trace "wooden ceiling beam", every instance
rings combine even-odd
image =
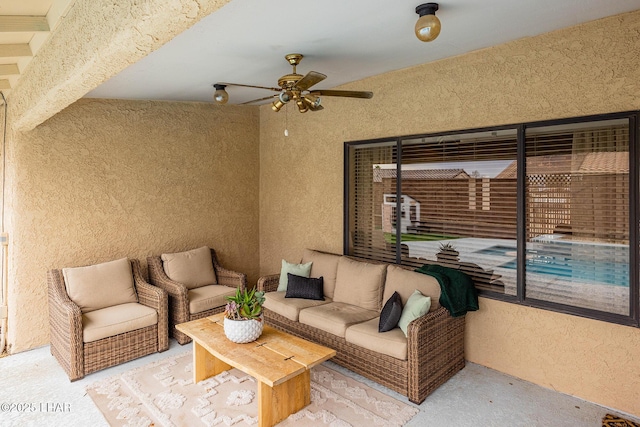
[[[32,52],[29,44],[0,44],[0,58],[13,57],[25,57],[32,56]]]
[[[0,75],[16,75],[20,74],[19,69],[17,64],[0,64]]]
[[[46,32],[50,31],[46,16],[11,16],[5,15],[0,17],[0,32]]]
[[[4,90],[11,89],[11,86],[9,80],[3,79],[5,80],[0,80],[0,90]]]

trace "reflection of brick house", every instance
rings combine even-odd
[[[408,180],[440,179],[467,179],[469,176],[464,169],[457,168],[459,169],[426,169],[402,170],[402,177],[403,181]],[[374,182],[382,182],[383,179],[395,179],[397,176],[397,169],[388,169],[374,168]]]
[[[628,225],[629,209],[625,196],[628,192],[629,152],[593,152],[531,156],[527,158],[527,207],[527,238],[559,232],[572,234],[574,238],[621,243],[628,241]],[[494,178],[473,178],[462,169],[419,169],[402,171],[402,194],[411,197],[420,207],[418,216],[406,227],[408,232],[439,234],[466,237],[493,237],[516,239],[517,168],[515,160]],[[388,232],[395,222],[394,206],[383,205],[384,194],[396,194],[396,169],[374,169],[374,207],[376,226]],[[382,217],[391,219],[384,228]]]
[[[462,168],[455,169],[426,169],[402,170],[402,194],[410,197],[418,202],[420,207],[418,220],[408,228],[408,232],[439,234],[454,236],[496,237],[515,238],[516,210],[516,179],[473,178]],[[381,218],[395,217],[392,206],[384,206],[384,194],[395,194],[397,173],[395,169],[374,169],[374,206],[379,206],[381,214],[377,227],[389,230],[389,223],[385,228]],[[387,210],[382,214],[383,209]]]
[[[374,183],[383,183],[383,186],[376,186],[374,197],[374,206],[381,206],[382,212],[382,229],[386,232],[395,232],[395,224],[397,220],[396,207],[388,202],[390,194],[395,194],[395,185],[397,174],[396,169],[384,169],[376,168],[374,171]],[[469,175],[461,168],[455,169],[428,169],[402,170],[403,187],[408,187],[409,181],[438,180],[463,179],[468,179]],[[420,225],[420,201],[412,197],[411,193],[403,188],[403,200],[408,203],[402,203],[402,209],[409,209],[410,211],[402,213],[402,232],[407,232],[407,228],[416,225]],[[380,193],[380,189],[384,189],[384,193]]]

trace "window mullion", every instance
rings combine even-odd
[[[527,233],[526,220],[526,174],[526,150],[525,125],[519,125],[517,131],[517,296],[517,300],[522,303],[526,296],[525,272],[526,250],[526,237]]]
[[[402,143],[401,139],[397,139],[396,144],[397,157],[396,162],[396,248],[396,264],[401,264],[402,259],[401,252],[402,227],[401,226],[403,218],[402,211]]]
[[[640,208],[640,166],[639,161],[638,138],[639,134],[638,129],[638,113],[630,117],[629,130],[629,173],[630,177],[629,188],[629,205],[630,219],[629,217],[630,263],[629,275],[630,283],[630,315],[634,319],[637,326],[640,325],[640,275],[638,267],[640,262],[639,246]]]

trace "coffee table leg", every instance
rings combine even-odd
[[[270,427],[310,404],[310,370],[305,370],[304,372],[284,382],[273,387],[258,381],[258,402],[259,408],[258,423],[259,427]]]
[[[209,353],[204,347],[200,345],[193,339],[193,354],[194,376],[194,383],[197,383],[212,376],[231,369],[232,367]]]

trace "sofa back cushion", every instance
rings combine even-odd
[[[212,260],[210,247],[204,246],[199,248],[183,252],[162,254],[161,257],[165,274],[173,281],[183,284],[189,289],[193,289],[198,287],[217,284],[217,280]]]
[[[437,280],[431,276],[407,270],[401,267],[394,265],[389,265],[387,269],[386,280],[384,287],[383,301],[387,301],[394,292],[399,292],[404,307],[410,297],[416,289],[425,296],[431,297],[431,311],[435,310],[440,307],[439,300],[441,292],[440,286]]]
[[[365,262],[356,261],[345,257],[339,257],[334,296],[334,302],[341,302],[355,305],[368,310],[381,310],[383,288],[387,266],[386,264],[372,264]]]
[[[310,277],[315,278],[323,277],[323,283],[324,295],[333,299],[334,295],[338,265],[338,262],[341,257],[340,255],[325,253],[309,249],[305,249],[303,253],[302,263],[307,263],[312,262]]]
[[[118,260],[84,267],[66,268],[62,269],[66,289],[70,299],[80,308],[81,312],[85,313],[121,304],[138,302],[137,294],[135,290],[130,261],[126,257]]]

